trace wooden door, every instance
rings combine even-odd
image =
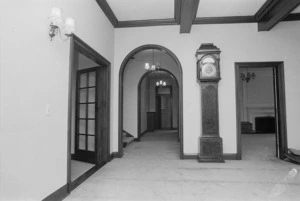
[[[172,109],[173,111],[172,100],[172,88],[171,86],[167,86],[165,87],[157,87],[156,92],[156,101],[157,121],[157,128],[160,129],[172,129],[173,127],[173,121],[172,114],[173,116]]]
[[[96,143],[98,136],[97,135],[97,110],[98,106],[97,89],[97,68],[92,68],[88,69],[82,70],[77,71],[77,91],[76,112],[76,116],[75,151],[75,159],[80,161],[92,163],[96,163]]]

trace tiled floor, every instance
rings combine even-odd
[[[136,201],[151,200],[156,201],[163,200],[190,201],[188,200],[203,201],[217,201],[222,200],[249,201],[282,200],[286,201],[293,200],[300,200],[300,177],[294,172],[300,170],[299,166],[283,161],[277,159],[271,155],[262,157],[266,153],[262,153],[257,150],[267,150],[267,154],[272,153],[270,146],[263,144],[263,147],[259,147],[262,137],[258,142],[249,136],[245,137],[244,142],[257,144],[251,154],[259,154],[259,157],[250,157],[246,155],[252,151],[244,146],[243,160],[239,161],[234,160],[223,163],[199,163],[195,160],[179,160],[179,144],[176,139],[176,134],[168,133],[151,133],[147,134],[143,137],[141,142],[135,142],[129,145],[125,150],[123,159],[115,159],[102,168],[86,181],[74,190],[65,200],[68,201],[102,201],[132,200]]]

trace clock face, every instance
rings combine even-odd
[[[212,78],[217,77],[217,75],[216,62],[214,58],[210,56],[207,56],[203,58],[201,62],[201,77],[204,78]]]
[[[216,75],[216,71],[217,73],[215,65],[208,63],[206,65],[205,63],[202,67],[202,77],[215,77]]]

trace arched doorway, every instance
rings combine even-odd
[[[179,120],[179,92],[179,86],[178,81],[174,75],[169,71],[165,69],[158,69],[160,70],[146,72],[141,78],[138,85],[138,125],[137,136],[138,142],[144,133],[151,131],[158,130],[178,130]],[[180,141],[179,131],[177,140]],[[163,83],[165,85],[159,85]],[[152,101],[152,104],[148,103]]]
[[[178,133],[180,141],[180,149],[179,156],[182,160],[183,156],[183,110],[182,75],[182,68],[180,63],[177,57],[168,49],[162,46],[158,45],[144,45],[135,49],[128,54],[123,61],[120,68],[119,75],[119,119],[118,142],[118,157],[123,157],[123,141],[124,119],[123,117],[124,113],[124,108],[127,109],[129,108],[125,107],[124,106],[124,73],[128,65],[135,57],[135,55],[143,51],[150,50],[155,50],[160,51],[167,55],[174,63],[173,67],[177,69],[178,73],[177,77],[178,89]],[[137,88],[137,84],[134,90],[138,91]],[[139,79],[143,76],[140,75]],[[137,117],[139,115],[136,113]],[[137,119],[134,120],[137,122]]]

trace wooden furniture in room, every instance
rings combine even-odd
[[[265,117],[256,117],[255,120],[255,127],[256,133],[275,133],[275,117],[267,116]]]
[[[201,89],[202,119],[202,135],[200,139],[200,152],[197,157],[199,162],[224,162],[223,155],[223,148],[222,139],[219,135],[219,125],[218,102],[218,83],[220,79],[220,65],[219,67],[220,53],[221,51],[217,47],[210,43],[201,44],[200,48],[196,51],[197,63],[197,78],[200,82]]]

